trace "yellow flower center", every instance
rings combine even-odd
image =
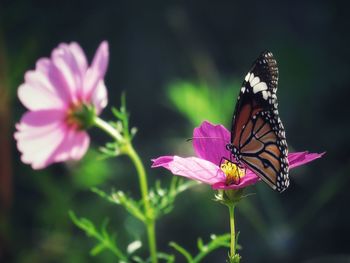
[[[220,166],[221,169],[226,176],[226,184],[228,185],[235,184],[239,184],[241,178],[245,176],[245,172],[244,169],[239,168],[237,165],[227,160],[225,160]]]

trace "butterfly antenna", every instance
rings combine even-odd
[[[217,139],[225,141],[223,138],[219,137],[193,137],[186,139],[187,142],[192,141],[194,139]]]

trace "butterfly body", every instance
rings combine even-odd
[[[239,166],[247,168],[251,170],[259,176],[271,187],[280,192],[284,191],[289,185],[289,179],[288,174],[289,168],[287,156],[288,154],[288,149],[283,125],[279,117],[277,106],[278,106],[276,92],[277,92],[278,72],[277,64],[271,52],[265,51],[257,59],[243,81],[233,117],[231,132],[231,141],[226,147],[232,154]]]

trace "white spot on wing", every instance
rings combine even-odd
[[[260,78],[258,77],[253,77],[255,78],[251,81],[250,82],[251,87],[253,87],[259,83],[260,82]]]
[[[246,89],[245,87],[242,87],[241,90],[242,93],[244,93]]]
[[[252,82],[253,78],[254,80],[254,75],[255,74],[251,73],[249,78],[249,82]]]
[[[267,92],[264,90],[263,92],[262,90],[262,95],[265,100],[267,100],[268,96]]]
[[[248,82],[250,76],[250,72],[248,72],[248,73],[245,77],[245,81]]]
[[[253,87],[253,92],[256,93],[258,92],[267,90],[268,88],[265,82],[261,82],[259,83]]]

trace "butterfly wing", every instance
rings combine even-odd
[[[276,93],[277,89],[278,75],[278,70],[276,61],[271,52],[265,51],[259,56],[246,76],[241,89],[236,106],[233,118],[231,133],[231,144],[238,149],[238,159],[248,168],[253,171],[258,175],[270,186],[277,191],[281,192],[287,188],[289,184],[288,171],[288,150],[283,126],[278,114]]]

